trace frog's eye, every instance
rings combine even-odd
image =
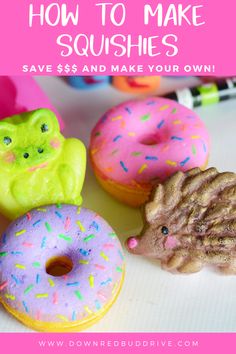
[[[7,136],[3,138],[3,143],[8,146],[9,145],[12,143],[12,139],[8,136]]]
[[[48,125],[44,123],[44,124],[41,125],[41,132],[44,133],[49,131],[49,129]]]
[[[169,231],[167,227],[166,226],[162,226],[161,231],[163,235],[168,235]]]

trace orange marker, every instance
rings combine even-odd
[[[160,83],[160,76],[116,76],[112,77],[112,85],[119,90],[126,92],[137,93],[142,93],[155,92],[158,87],[159,87]]]

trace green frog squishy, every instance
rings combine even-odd
[[[81,191],[84,180],[86,164],[86,151],[84,145],[80,140],[73,138],[65,139],[60,132],[58,122],[53,112],[47,109],[40,109],[33,111],[24,113],[20,115],[16,115],[0,121],[0,213],[11,219],[13,219],[35,207],[49,204],[60,203],[65,203],[79,205],[82,203]]]

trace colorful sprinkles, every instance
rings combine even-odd
[[[8,252],[0,252],[0,257],[4,257],[8,255]]]
[[[15,264],[15,266],[16,268],[25,270],[26,268],[27,267],[21,264]]]
[[[87,242],[96,237],[95,236],[94,234],[91,234],[87,236],[82,240],[85,242]]]
[[[11,274],[11,277],[18,286],[21,282],[20,279],[18,279],[15,275]]]
[[[150,113],[144,115],[140,118],[142,122],[144,122],[150,119]]]
[[[33,289],[34,285],[32,284],[30,285],[24,290],[24,294],[26,295],[27,294]]]
[[[157,128],[160,129],[161,129],[165,122],[165,120],[162,120],[158,123]]]
[[[33,223],[33,227],[35,227],[41,223],[41,220],[37,220],[37,221]]]
[[[122,135],[117,135],[113,140],[113,142],[117,142],[118,140],[122,138]]]
[[[139,174],[141,174],[144,170],[148,168],[148,165],[147,164],[144,164],[139,168],[138,173]]]
[[[72,238],[69,236],[67,236],[63,234],[59,234],[58,237],[68,242],[72,242]]]
[[[52,230],[51,225],[47,222],[45,222],[45,226],[48,232],[51,232]]]
[[[41,294],[36,294],[35,296],[37,299],[46,298],[49,296],[48,293],[39,293]]]
[[[14,295],[10,294],[6,294],[4,295],[7,299],[14,300],[16,299]]]
[[[26,231],[27,230],[21,230],[16,232],[15,231],[15,236],[19,236],[24,234]]]
[[[128,168],[126,167],[124,162],[122,161],[120,161],[120,164],[122,168],[125,172],[128,172]]]
[[[157,161],[159,159],[155,156],[147,156],[146,155],[145,160],[153,160]]]
[[[185,166],[185,165],[190,159],[190,157],[187,157],[182,161],[180,163],[181,166]]]
[[[83,297],[78,289],[77,291],[76,289],[75,293],[76,297],[80,300],[83,300]]]
[[[81,232],[85,232],[85,229],[82,223],[78,220],[76,222],[79,227],[79,228]]]
[[[0,291],[4,289],[8,284],[8,281],[4,281],[1,285],[0,283]]]
[[[93,275],[89,275],[89,279],[88,277],[89,283],[91,288],[94,288],[94,276]]]

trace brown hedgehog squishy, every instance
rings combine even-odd
[[[162,265],[169,270],[184,273],[191,273],[200,271],[205,264],[211,264],[228,274],[236,274],[236,174],[228,172],[220,173],[213,167],[202,172],[198,167],[184,173],[178,171],[162,184],[158,184],[151,200],[145,205],[145,225],[139,237],[132,237],[127,240],[127,248],[131,253],[161,260]]]

